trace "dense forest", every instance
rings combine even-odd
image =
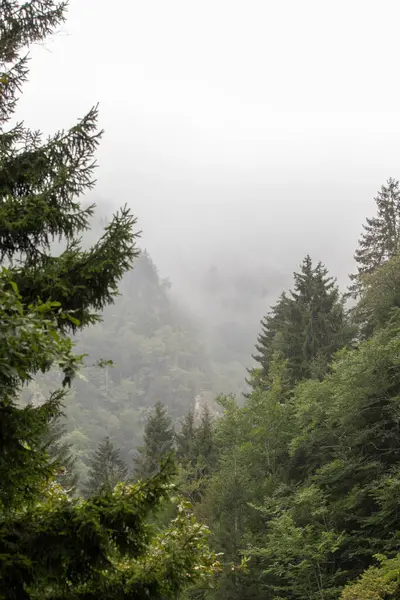
[[[75,336],[77,351],[88,355],[87,365],[81,369],[71,386],[65,402],[65,425],[68,432],[65,441],[73,446],[77,461],[76,468],[83,484],[90,454],[102,440],[109,436],[120,449],[126,461],[131,461],[136,447],[141,443],[142,433],[149,409],[159,400],[163,402],[176,422],[191,408],[195,407],[196,399],[210,401],[220,392],[236,391],[239,396],[245,389],[245,368],[236,359],[230,346],[230,339],[216,331],[213,340],[218,335],[220,341],[219,356],[214,358],[209,350],[209,340],[202,333],[195,319],[184,313],[169,295],[169,282],[161,280],[149,255],[144,250],[135,262],[134,269],[123,276],[114,304],[104,309],[101,322]],[[36,378],[24,393],[24,402],[41,404],[57,383],[57,372]],[[97,366],[99,362],[112,360],[112,364],[105,364],[103,369]]]
[[[147,252],[140,248],[136,218],[126,205],[107,219],[82,201],[94,185],[94,155],[101,138],[96,107],[68,131],[60,131],[47,140],[12,118],[28,69],[26,47],[46,39],[66,17],[66,3],[50,0],[0,1],[0,331],[0,598],[5,600],[184,599],[201,600],[400,600],[400,182],[390,178],[377,192],[374,215],[367,218],[354,253],[355,267],[347,289],[341,289],[319,257],[301,257],[289,289],[277,289],[271,306],[266,305],[252,353],[248,345],[253,333],[234,317],[232,297],[226,305],[226,318],[208,328],[178,302]],[[252,290],[239,291],[249,280],[238,278],[237,302],[243,312]],[[217,293],[221,281],[214,266],[207,275],[208,293]],[[261,281],[255,293],[261,295],[271,284]]]

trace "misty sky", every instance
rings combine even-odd
[[[176,281],[193,282],[198,272],[212,264],[268,275],[271,269],[291,273],[307,252],[324,261],[341,280],[352,268],[351,259],[364,218],[372,212],[374,194],[389,176],[400,177],[400,80],[398,76],[400,3],[394,1],[338,0],[334,2],[300,0],[71,0],[68,19],[59,36],[32,52],[31,74],[18,110],[28,125],[49,132],[71,125],[95,103],[100,102],[100,124],[106,131],[100,150],[96,196],[118,206],[126,201],[133,207],[143,231],[143,240],[162,272]]]

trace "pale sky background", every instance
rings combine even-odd
[[[400,178],[400,154],[399,1],[355,0],[300,0],[71,0],[68,19],[59,36],[32,52],[31,75],[19,105],[19,114],[29,126],[49,132],[71,125],[94,104],[100,102],[100,124],[106,131],[98,155],[99,165],[96,195],[116,207],[127,201],[134,209],[143,232],[143,240],[161,271],[177,285],[193,291],[200,276],[211,265],[267,276],[273,269],[289,276],[307,252],[324,261],[342,282],[352,267],[352,256],[364,219],[374,211],[373,196],[388,177]]]

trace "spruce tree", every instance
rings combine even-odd
[[[214,421],[209,408],[208,405],[204,406],[202,411],[199,425],[196,432],[197,449],[199,466],[201,466],[201,473],[203,477],[209,477],[215,469],[217,460],[217,446],[215,438]]]
[[[176,447],[176,457],[178,461],[182,466],[187,467],[189,466],[194,467],[197,460],[196,427],[194,413],[192,409],[185,416],[182,421],[180,429],[175,435]]]
[[[291,292],[291,300],[289,312],[289,326],[284,335],[287,346],[286,355],[289,370],[292,374],[294,381],[314,377],[320,378],[325,374],[326,368],[334,353],[344,345],[350,333],[347,329],[343,303],[338,288],[334,279],[328,275],[327,269],[319,262],[314,268],[310,256],[306,256],[301,266],[300,272],[294,274],[294,288]]]
[[[120,455],[120,451],[114,447],[108,437],[101,442],[91,458],[88,476],[88,480],[85,487],[85,494],[90,497],[95,494],[99,494],[110,493],[117,484],[126,480],[128,473],[128,468]]]
[[[400,254],[397,254],[374,272],[365,276],[363,280],[363,288],[358,302],[352,311],[352,317],[355,323],[359,324],[359,336],[363,339],[369,338],[373,333],[387,324],[391,319],[395,310],[400,308]]]
[[[351,339],[353,331],[347,322],[343,302],[334,279],[329,276],[327,270],[320,262],[314,267],[310,256],[306,256],[301,266],[300,271],[294,274],[294,289],[287,294],[283,293],[273,309],[262,321],[262,328],[256,347],[258,354],[253,356],[259,366],[251,370],[248,382],[253,389],[260,388],[267,389],[269,370],[275,356],[279,355],[283,359],[288,361],[288,370],[293,382],[310,377],[322,378],[325,373],[328,365],[334,353]]]
[[[208,481],[217,466],[218,449],[215,434],[214,420],[209,409],[206,404],[201,413],[200,422],[196,425],[195,419],[193,411],[189,411],[183,420],[180,432],[176,434],[176,455],[177,461],[180,467],[180,488],[185,496],[192,502],[196,504],[200,502],[207,487]]]
[[[174,430],[172,426],[172,422],[163,403],[157,402],[146,423],[144,430],[143,444],[138,450],[138,454],[135,458],[134,465],[134,476],[138,479],[146,479],[151,477],[159,472],[162,462],[173,454],[174,444]]]
[[[375,217],[367,218],[364,230],[359,240],[359,245],[354,255],[357,265],[357,273],[350,275],[352,283],[349,289],[350,295],[356,298],[360,295],[363,285],[363,276],[370,274],[377,268],[396,255],[400,247],[400,189],[398,180],[391,178],[381,188],[374,200],[377,207],[377,213]]]
[[[135,220],[128,209],[124,208],[114,216],[98,242],[88,250],[82,250],[79,237],[88,229],[94,205],[83,209],[79,197],[94,186],[94,154],[102,134],[97,127],[97,107],[91,109],[84,118],[67,131],[60,131],[44,141],[38,132],[27,128],[21,123],[11,124],[21,86],[28,76],[28,58],[25,53],[26,47],[47,37],[65,18],[66,3],[49,0],[32,0],[22,4],[14,0],[0,0],[0,262],[8,267],[5,277],[12,281],[23,307],[36,306],[52,321],[53,333],[63,335],[98,320],[98,311],[115,298],[119,279],[130,267],[137,252],[135,244]],[[0,451],[8,456],[9,468],[18,464],[18,480],[23,480],[23,459],[20,447],[20,429],[25,427],[29,415],[30,431],[36,431],[35,444],[31,438],[31,449],[38,452],[48,423],[57,415],[62,394],[57,402],[48,402],[39,408],[20,411],[16,403],[17,392],[2,389],[0,403],[0,421],[7,422],[7,436],[0,438]],[[39,370],[46,371],[52,364],[50,357],[46,364],[38,360],[25,372],[15,372],[15,389],[23,381],[28,380]],[[65,248],[59,255],[52,255],[51,244],[54,238],[64,242]],[[31,455],[25,454],[28,476],[32,476]],[[65,383],[69,383],[72,373],[66,372]],[[47,310],[40,309],[40,302],[47,303]],[[30,485],[25,491],[34,490]]]
[[[257,338],[257,342],[255,346],[257,353],[251,356],[259,366],[248,370],[250,376],[246,381],[252,388],[265,387],[269,371],[275,352],[279,351],[284,354],[286,348],[285,337],[285,333],[287,329],[289,314],[289,299],[284,291],[274,306],[272,306],[270,311],[261,321],[261,331]]]
[[[175,435],[176,445],[176,457],[179,468],[179,488],[181,492],[190,502],[194,503],[199,502],[201,498],[200,489],[203,485],[203,481],[199,473],[199,456],[198,429],[193,409],[182,420],[180,431]]]
[[[57,416],[51,420],[43,437],[44,448],[48,455],[50,460],[50,464],[54,469],[56,473],[56,480],[62,488],[66,490],[69,495],[74,495],[77,489],[78,481],[78,476],[75,470],[75,466],[76,460],[73,454],[71,445],[64,440],[67,430],[65,423],[61,420],[61,416]]]

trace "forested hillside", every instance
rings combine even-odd
[[[13,120],[19,94],[28,75],[27,46],[45,41],[65,20],[67,3],[52,0],[0,1],[0,600],[392,600],[400,598],[400,182],[390,178],[375,197],[375,213],[367,218],[354,255],[355,267],[348,289],[342,289],[319,257],[300,257],[289,288],[276,290],[276,282],[291,279],[286,273],[265,282],[237,274],[224,288],[217,267],[210,269],[204,285],[218,306],[206,326],[170,289],[146,251],[140,249],[137,221],[128,205],[105,217],[82,201],[94,186],[95,153],[101,137],[96,106],[67,131],[58,131],[44,141],[40,134]],[[251,355],[249,315],[261,297],[266,303]],[[266,302],[274,290],[274,303]]]
[[[398,382],[400,286],[400,194],[397,180],[389,180],[376,197],[377,216],[368,218],[355,255],[357,268],[349,290],[340,290],[327,268],[307,255],[294,274],[291,289],[283,290],[262,320],[252,359],[254,366],[248,370],[246,393],[215,394],[225,384],[204,346],[202,333],[169,298],[167,282],[161,281],[149,256],[144,252],[122,282],[120,298],[104,312],[104,322],[79,337],[79,347],[98,362],[108,350],[115,360],[115,367],[96,368],[94,376],[83,369],[66,404],[68,434],[58,439],[70,445],[60,457],[68,475],[59,481],[67,487],[75,473],[83,495],[112,489],[116,482],[152,478],[161,470],[165,457],[171,457],[176,467],[175,486],[193,506],[197,518],[210,527],[212,548],[220,556],[221,570],[211,590],[207,584],[188,586],[184,598],[303,600],[313,599],[382,600],[400,597],[398,486],[400,464]],[[172,506],[166,505],[157,522],[167,524]],[[199,403],[198,391],[208,391],[207,402]]]
[[[327,599],[358,600],[384,600],[400,598],[399,511],[400,451],[399,435],[400,251],[400,199],[399,182],[391,178],[376,196],[377,214],[367,220],[355,254],[357,269],[349,292],[357,302],[347,311],[344,299],[324,266],[306,257],[294,277],[293,288],[283,293],[263,320],[255,355],[256,365],[249,373],[250,390],[243,408],[231,397],[219,398],[225,414],[214,422],[207,455],[198,452],[196,460],[208,465],[208,473],[192,469],[190,479],[186,477],[188,457],[193,456],[193,445],[182,454],[178,440],[178,456],[188,497],[193,497],[194,479],[201,483],[201,492],[195,499],[196,513],[212,527],[214,548],[223,554],[227,565],[214,593],[196,588],[189,597],[286,600]],[[244,558],[248,568],[232,569],[229,563],[239,564]],[[201,439],[201,428],[190,437]]]
[[[149,411],[157,401],[162,401],[176,422],[195,406],[196,397],[212,399],[220,392],[235,391],[239,396],[245,388],[245,367],[235,362],[234,350],[221,350],[218,362],[212,360],[206,337],[193,317],[189,317],[169,294],[170,283],[161,279],[148,253],[144,251],[136,261],[133,269],[124,276],[119,287],[119,295],[112,306],[106,307],[102,314],[102,321],[76,336],[77,351],[88,355],[87,366],[80,371],[66,398],[65,407],[67,434],[64,441],[72,446],[77,459],[76,468],[83,486],[86,477],[89,455],[104,438],[108,437],[117,445],[128,464],[132,461],[135,449],[141,442],[144,425]],[[25,401],[40,404],[58,383],[53,373],[36,379],[24,395]],[[100,362],[109,360],[113,363],[100,368],[96,365]]]

